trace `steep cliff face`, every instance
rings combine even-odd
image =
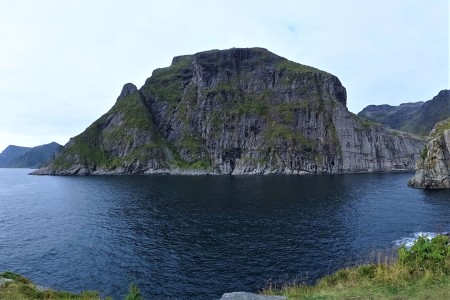
[[[446,119],[450,114],[450,90],[442,90],[432,99],[425,102],[405,103],[398,106],[382,105],[371,105],[363,109],[359,114],[357,115],[366,119],[386,125],[392,128],[416,134],[427,135],[433,128],[436,123]]]
[[[371,171],[410,170],[414,168],[415,157],[423,147],[423,141],[418,137],[372,124],[348,112],[346,105],[346,91],[337,77],[317,69],[292,62],[261,48],[214,50],[185,56],[175,57],[170,67],[156,70],[140,90],[130,84],[125,85],[114,107],[81,134],[70,141],[63,152],[48,168],[39,170],[37,174],[137,174],[160,173],[264,174],[337,173]]]
[[[420,158],[417,163],[417,170],[415,176],[409,180],[408,184],[410,187],[431,189],[446,188],[450,188],[450,119],[438,122],[430,134],[430,138],[427,144],[421,152]]]

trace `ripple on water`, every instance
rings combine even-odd
[[[44,286],[77,292],[88,289],[99,290],[101,294],[122,298],[131,282],[136,282],[146,298],[216,299],[224,292],[237,291],[256,291],[266,285],[268,281],[278,282],[299,280],[311,283],[316,279],[354,261],[365,259],[374,251],[390,249],[393,244],[410,243],[422,232],[429,233],[449,230],[447,221],[450,217],[449,192],[432,193],[407,188],[405,183],[412,174],[370,174],[331,176],[225,176],[55,177],[26,176],[27,170],[0,170],[0,269],[18,272]]]

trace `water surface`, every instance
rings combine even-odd
[[[29,169],[0,169],[0,270],[20,273],[41,285],[76,292],[88,289],[100,291],[102,295],[111,295],[116,299],[122,298],[131,282],[136,282],[146,298],[217,299],[226,291],[257,291],[269,282],[304,280],[309,282],[355,261],[367,260],[373,253],[394,247],[396,241],[419,232],[449,231],[450,209],[450,191],[429,191],[409,189],[406,185],[411,173],[305,176],[135,176],[70,177],[28,176]]]

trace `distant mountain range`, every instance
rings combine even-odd
[[[424,136],[429,134],[437,122],[447,119],[450,115],[450,90],[442,90],[432,99],[426,102],[404,103],[398,106],[382,105],[370,105],[363,109],[358,115],[359,117],[385,125],[387,125],[392,128]]]
[[[57,143],[53,142],[52,143],[39,146],[35,147],[23,147],[12,145],[8,146],[0,155],[0,168],[38,168],[42,166],[54,158],[62,151],[63,147]]]

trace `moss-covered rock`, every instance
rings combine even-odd
[[[420,153],[420,157],[417,162],[417,170],[415,176],[409,180],[408,185],[415,188],[437,189],[442,188],[450,188],[450,119],[445,120],[437,123],[431,132],[429,140]]]

